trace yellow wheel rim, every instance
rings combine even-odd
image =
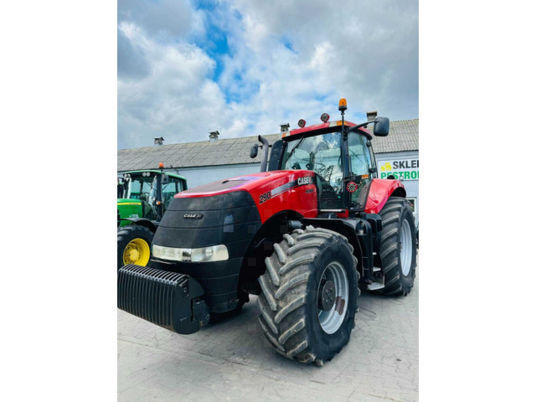
[[[139,238],[133,238],[127,245],[124,250],[123,255],[123,265],[134,264],[142,266],[146,266],[149,261],[150,257],[150,247],[147,241],[143,239]]]

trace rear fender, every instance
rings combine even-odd
[[[373,179],[370,188],[365,209],[365,213],[377,214],[379,213],[389,198],[392,196],[406,197],[406,192],[404,186],[399,180],[381,179]]]

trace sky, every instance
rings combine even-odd
[[[332,120],[339,119],[338,100],[344,96],[348,101],[347,119],[356,122],[364,121],[367,111],[374,111],[393,120],[418,118],[418,2],[414,0],[361,0],[329,2],[322,0],[221,0],[217,1],[193,0],[118,0],[118,147],[122,149],[153,145],[154,137],[163,137],[166,144],[208,140],[209,131],[218,130],[222,139],[280,132],[280,124],[288,123],[295,129],[300,118],[306,119],[307,125],[320,123],[320,115],[326,111]]]

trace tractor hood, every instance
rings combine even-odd
[[[143,206],[141,200],[135,199],[119,198],[117,200],[118,222],[119,226],[125,226],[131,223],[126,219],[133,218],[139,218],[143,217]]]
[[[141,207],[142,202],[138,199],[119,198],[117,201],[118,206],[127,205],[140,205]]]
[[[290,171],[261,172],[248,175],[238,176],[222,180],[215,181],[204,185],[198,186],[175,195],[175,198],[179,198],[202,197],[218,195],[234,191],[251,191],[264,186],[269,183],[276,184],[284,184],[293,173],[302,172],[308,172],[311,176],[315,173],[308,171],[299,171],[294,170]]]
[[[273,215],[284,210],[292,210],[306,217],[315,217],[317,213],[317,193],[315,172],[306,170],[279,170],[239,176],[217,181],[187,190],[175,195],[175,199],[212,197],[235,192],[247,192],[251,197],[260,213],[261,221],[264,222]]]

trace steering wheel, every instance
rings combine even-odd
[[[332,173],[333,173],[334,166],[332,165],[331,165],[326,168],[325,171],[324,175],[327,181],[330,181]]]
[[[322,170],[326,169],[326,167],[324,163],[322,162],[316,162],[315,164],[320,166],[320,169],[318,170]]]

